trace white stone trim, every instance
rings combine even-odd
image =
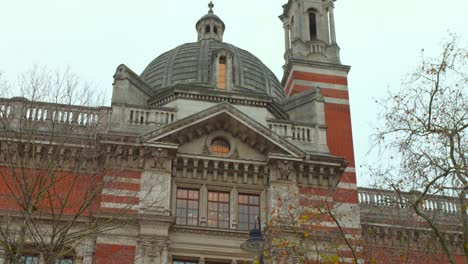
[[[324,97],[325,103],[340,104],[345,105],[349,105],[349,100],[347,99],[338,99],[336,98]]]
[[[299,85],[312,87],[314,88],[318,86],[318,87],[326,89],[330,89],[344,91],[348,91],[348,86],[346,85],[333,84],[327,83],[310,81],[302,80],[294,80],[293,84],[291,85]]]
[[[287,86],[291,80],[293,74],[292,73],[296,71],[319,74],[329,75],[343,77],[347,77],[348,73],[347,72],[343,70],[339,70],[323,69],[317,67],[307,66],[294,65],[291,69],[287,80],[285,84]]]
[[[130,178],[121,177],[115,176],[105,176],[104,179],[105,182],[112,182],[127,183],[140,184],[140,179]]]
[[[341,182],[340,181],[337,187],[337,188],[342,189],[357,190],[357,184],[353,183]]]
[[[110,189],[103,189],[102,192],[103,195],[108,195],[125,197],[129,197],[138,198],[139,196],[139,192],[137,191],[124,190]]]
[[[345,172],[354,173],[356,173],[356,169],[353,167],[347,167],[345,170]]]
[[[114,245],[133,246],[137,246],[137,242],[128,238],[110,237],[98,237],[96,241],[97,244],[107,244]]]
[[[347,77],[348,73],[346,71],[342,70],[338,70],[324,69],[316,67],[306,66],[294,65],[292,68],[291,72],[298,71],[303,72],[320,74],[337,76],[342,77]]]
[[[101,203],[101,207],[105,208],[120,209],[137,210],[139,210],[139,206],[137,205],[121,203],[103,202]]]

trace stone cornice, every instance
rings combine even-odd
[[[273,113],[277,119],[288,119],[288,114],[282,110],[280,105],[270,97],[264,95],[245,92],[232,92],[220,91],[207,87],[191,85],[177,85],[172,87],[164,89],[155,96],[148,100],[148,104],[154,106],[161,106],[177,99],[185,99],[215,102],[227,102],[231,104],[236,104],[260,107],[265,107]],[[210,89],[209,94],[205,93]]]

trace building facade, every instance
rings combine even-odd
[[[284,74],[281,81],[254,54],[223,41],[225,24],[214,12],[211,2],[208,13],[196,22],[197,42],[185,43],[156,57],[139,76],[124,64],[117,67],[114,77],[111,107],[87,107],[36,102],[21,98],[3,99],[0,104],[2,111],[2,120],[17,120],[20,116],[29,124],[42,124],[35,127],[34,140],[22,146],[46,158],[54,151],[44,141],[51,124],[74,126],[67,142],[60,155],[77,152],[91,137],[101,151],[98,162],[88,167],[99,171],[103,184],[91,210],[101,213],[117,212],[132,218],[125,224],[104,232],[98,232],[81,240],[61,263],[176,263],[251,263],[253,258],[239,247],[249,236],[248,231],[261,223],[267,242],[264,254],[264,263],[353,263],[354,257],[363,263],[372,259],[380,263],[402,263],[401,256],[422,261],[421,256],[429,252],[437,252],[437,248],[428,248],[418,242],[420,237],[430,232],[422,225],[409,226],[407,222],[395,216],[406,209],[381,202],[392,194],[372,189],[357,189],[347,77],[350,67],[342,64],[336,39],[333,0],[290,0],[284,7],[280,18],[283,23],[285,46]],[[459,245],[460,237],[457,221],[454,216],[458,211],[456,203],[447,198],[443,204],[435,202],[426,208],[442,219],[454,219],[446,226],[454,248]],[[33,251],[24,257],[25,263],[45,263],[43,254]],[[6,198],[11,189],[0,188]],[[410,262],[415,263],[445,263],[442,256],[440,262]],[[8,123],[18,129],[17,121]],[[412,254],[402,253],[403,248]]]

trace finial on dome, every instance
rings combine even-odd
[[[211,0],[208,5],[209,9],[208,13],[198,20],[196,24],[196,28],[198,33],[198,41],[205,40],[216,40],[222,42],[225,29],[225,25],[223,22],[218,16],[214,14],[213,9],[214,5]]]
[[[214,5],[212,1],[210,1],[210,3],[208,5],[209,9],[209,13],[213,13],[213,9]]]

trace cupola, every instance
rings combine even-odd
[[[214,4],[210,1],[209,6],[208,4],[209,9],[208,13],[198,20],[196,24],[196,28],[198,33],[198,41],[207,40],[214,40],[222,42],[223,40],[223,36],[225,28],[225,24],[218,16],[214,14],[213,10]]]

